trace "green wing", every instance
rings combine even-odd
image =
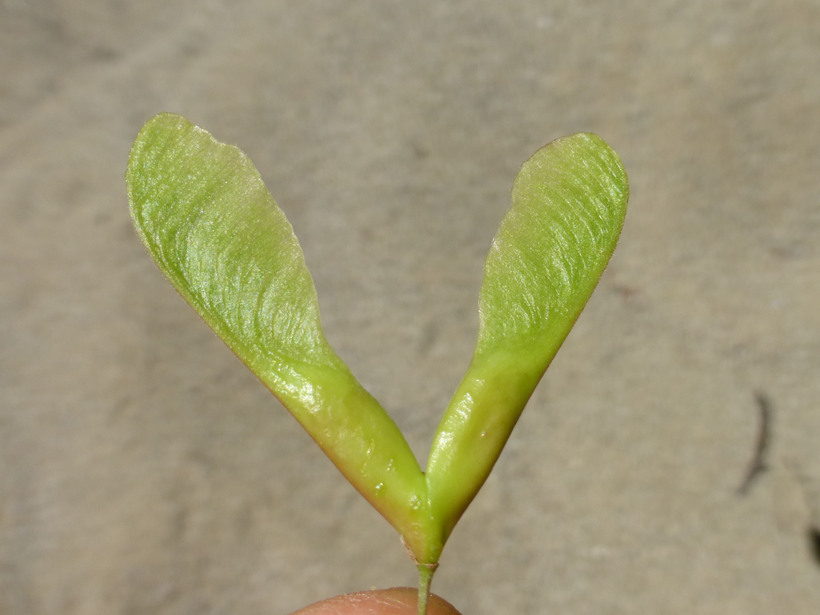
[[[426,500],[424,478],[417,462],[399,429],[376,400],[362,387],[327,342],[321,327],[315,288],[291,225],[274,201],[248,157],[237,148],[217,142],[210,134],[177,115],[160,113],[142,128],[132,148],[126,178],[132,216],[141,239],[161,270],[214,331],[290,411],[355,487],[398,529],[410,546],[419,544],[426,511],[418,503]]]
[[[480,327],[473,359],[438,428],[427,467],[428,494],[432,515],[442,527],[444,541],[487,477],[529,397],[591,295],[615,247],[624,220],[628,195],[628,180],[619,158],[599,136],[581,133],[552,142],[534,154],[520,169],[512,190],[512,206],[503,219],[487,257],[479,303]]]

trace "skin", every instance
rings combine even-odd
[[[417,589],[404,587],[361,592],[339,596],[313,604],[292,614],[293,615],[415,615],[417,602]],[[431,595],[428,604],[427,615],[461,615],[454,607],[438,596]]]

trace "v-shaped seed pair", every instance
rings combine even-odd
[[[160,113],[142,128],[132,148],[126,179],[133,219],[140,237],[162,271],[216,333],[292,413],[357,490],[397,529],[419,566],[425,593],[435,565],[452,529],[489,474],[530,395],[589,298],[614,250],[624,219],[628,197],[628,179],[617,155],[596,135],[584,133],[556,140],[535,153],[520,169],[512,190],[512,206],[502,221],[487,257],[479,302],[480,326],[473,358],[436,431],[425,473],[399,430],[378,402],[363,388],[328,343],[321,328],[315,288],[291,225],[274,201],[248,157],[236,147],[223,144],[181,116]]]

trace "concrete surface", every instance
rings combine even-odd
[[[0,5],[0,612],[5,615],[285,613],[338,592],[415,583],[414,571],[391,528],[351,489],[290,417],[173,292],[144,253],[129,224],[123,176],[130,144],[142,123],[161,109],[178,112],[248,151],[297,230],[315,278],[329,338],[357,375],[389,409],[422,459],[439,415],[467,364],[474,340],[481,265],[519,164],[543,143],[578,130],[598,131],[620,152],[632,180],[631,208],[619,248],[598,290],[535,395],[487,485],[457,528],[446,550],[433,588],[467,614],[816,614],[820,605],[820,567],[809,546],[809,531],[820,526],[820,249],[820,4],[815,0],[696,2],[380,1],[3,1]],[[755,393],[767,396],[773,412],[765,471],[742,496],[737,491],[755,448],[760,414]]]

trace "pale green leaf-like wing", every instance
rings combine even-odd
[[[428,494],[433,505],[432,513],[443,524],[444,540],[486,478],[529,397],[591,295],[615,247],[624,220],[628,195],[628,179],[618,156],[598,135],[581,133],[552,142],[534,154],[520,169],[512,190],[512,206],[503,219],[487,257],[479,302],[480,324],[477,344],[469,370],[454,396],[437,431],[428,465]]]
[[[126,178],[133,220],[141,239],[164,274],[214,331],[268,387],[290,411],[351,482],[402,533],[409,544],[418,544],[422,513],[418,503],[425,495],[424,477],[401,432],[375,399],[362,387],[327,342],[321,327],[315,288],[292,227],[267,190],[251,161],[238,148],[220,143],[208,133],[177,114],[158,114],[143,127],[133,145]]]

